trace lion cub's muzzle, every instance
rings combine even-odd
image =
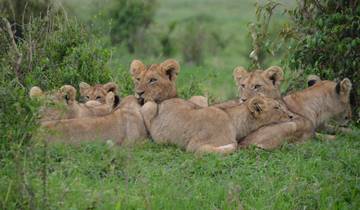
[[[142,105],[144,105],[145,102],[144,95],[145,92],[143,91],[137,91],[135,95],[137,99],[139,104]]]

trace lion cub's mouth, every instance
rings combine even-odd
[[[142,105],[144,105],[145,101],[145,99],[141,97],[138,97],[137,99],[139,104]]]

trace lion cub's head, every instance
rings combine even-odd
[[[146,66],[139,60],[133,60],[130,66],[130,72],[135,85],[135,94],[138,99],[140,104],[144,104],[145,102],[152,101],[159,103],[167,99],[173,98],[177,96],[176,85],[175,81],[180,70],[180,67],[177,61],[172,59],[169,59],[160,64],[154,64]]]
[[[236,67],[234,70],[233,75],[239,90],[240,96],[240,102],[244,102],[249,99],[253,97],[259,93],[263,94],[268,97],[278,99],[281,97],[280,88],[281,81],[283,80],[283,70],[279,67],[273,66],[265,70],[256,70],[252,72],[248,72],[244,67]]]
[[[80,96],[84,98],[84,102],[93,100],[94,102],[95,100],[101,103],[105,103],[107,93],[112,92],[116,95],[118,90],[118,86],[113,82],[109,82],[105,84],[97,84],[93,86],[90,85],[84,82],[82,82],[79,84],[80,92]]]
[[[42,89],[37,86],[32,87],[30,90],[29,94],[30,98],[34,99],[35,98],[39,98],[45,100],[45,102],[49,102],[57,104],[62,104],[60,103],[67,104],[71,104],[75,102],[76,94],[76,90],[73,86],[69,85],[63,85],[59,90],[50,92],[46,92],[42,91]]]
[[[350,121],[352,116],[352,113],[350,101],[350,93],[352,88],[352,84],[350,80],[346,78],[341,81],[337,83],[336,82],[335,91],[332,90],[330,95],[333,95],[334,99],[332,104],[331,105],[334,110],[335,111],[331,113],[336,115],[333,117],[333,119],[338,125],[343,126],[347,125]],[[307,77],[307,81],[308,87],[316,86],[320,86],[327,83],[330,84],[334,82],[329,81],[323,81],[319,76],[315,75],[310,75]],[[335,114],[335,113],[339,113],[340,114]],[[331,87],[331,85],[328,86]]]
[[[97,84],[93,86],[90,85],[84,82],[79,83],[80,92],[80,96],[85,103],[89,101],[96,101],[102,104],[106,104],[106,97],[108,93],[113,92],[114,94],[114,107],[116,107],[120,102],[120,98],[118,95],[118,86],[113,82],[109,82],[105,84]]]
[[[250,99],[246,102],[245,102],[248,108],[251,113],[255,118],[259,125],[263,125],[271,123],[286,121],[287,121],[293,118],[293,114],[289,111],[285,105],[279,101],[265,96],[261,94],[259,94]]]

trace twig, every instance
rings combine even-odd
[[[32,54],[33,50],[33,46],[31,34],[31,30],[29,30],[29,44],[28,42],[29,48],[29,60],[28,71],[31,72],[32,70],[32,60],[33,54],[32,56],[33,52]],[[30,18],[29,23],[31,23],[32,19],[30,15]]]
[[[48,155],[47,151],[48,147],[47,141],[44,141],[44,149],[43,153],[44,157],[44,162],[42,172],[43,190],[43,208],[45,209],[49,206],[47,205],[48,203],[47,186],[47,167]]]
[[[314,2],[317,8],[322,12],[326,11],[325,10],[324,8],[318,0],[314,0]]]
[[[25,27],[24,29],[25,25],[25,14],[27,9],[28,3],[29,2],[26,2],[24,8],[22,16],[22,30],[24,33],[25,29]]]
[[[6,18],[3,18],[4,23],[5,21],[6,28],[11,40],[11,44],[15,52],[16,56],[16,60],[13,67],[15,71],[17,78],[19,79],[21,75],[20,72],[20,63],[21,65],[23,55],[22,55],[18,49],[14,36],[14,35],[12,31],[11,26],[9,22]]]

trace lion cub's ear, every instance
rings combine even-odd
[[[104,83],[103,87],[106,91],[107,92],[114,92],[112,93],[117,94],[118,88],[117,84],[116,84],[113,82],[109,82],[105,84]]]
[[[86,91],[92,87],[88,84],[84,82],[80,82],[79,86],[80,90],[80,95],[83,96],[84,96]]]
[[[133,60],[130,65],[130,72],[134,80],[142,71],[146,70],[145,69],[145,65],[139,60]]]
[[[31,88],[29,94],[30,98],[32,99],[44,96],[44,94],[40,87],[36,86],[35,86]]]
[[[108,105],[113,106],[115,101],[115,96],[114,92],[111,92],[107,93],[107,94],[105,98],[105,103]]]
[[[310,75],[307,77],[307,81],[308,87],[310,87],[319,82],[320,81],[321,81],[320,77],[316,75]]]
[[[60,91],[63,95],[65,99],[68,104],[71,104],[75,102],[76,92],[76,90],[73,86],[69,85],[65,85],[60,88]]]
[[[236,67],[233,71],[233,76],[235,81],[238,86],[240,85],[239,82],[239,81],[247,75],[249,74],[245,68],[241,66]]]
[[[264,76],[271,81],[274,86],[279,87],[281,82],[283,79],[283,69],[281,67],[275,66],[271,66],[263,72]]]
[[[105,103],[113,108],[116,108],[120,103],[120,97],[113,92],[108,92],[105,98]]]
[[[345,103],[349,100],[350,93],[352,88],[352,84],[350,80],[347,78],[346,78],[341,81],[342,82],[337,83],[336,87],[336,91],[340,96],[340,100]]]
[[[265,107],[265,101],[264,97],[258,96],[254,96],[256,97],[251,98],[247,104],[248,108],[253,115],[255,117],[259,117],[260,115],[263,111]]]
[[[180,66],[178,62],[176,60],[172,59],[167,59],[169,60],[165,60],[162,64],[161,62],[161,67],[164,72],[168,77],[171,81],[175,81],[180,70]]]

